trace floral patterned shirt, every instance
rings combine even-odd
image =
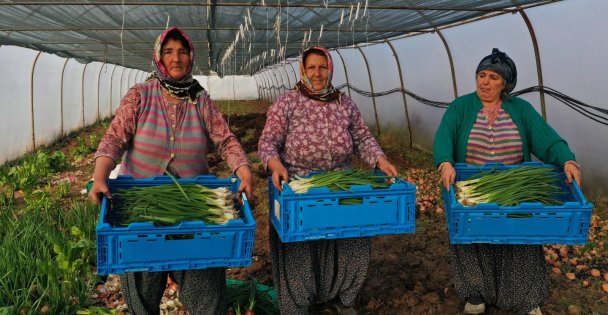
[[[139,90],[136,88],[131,88],[122,100],[114,118],[102,139],[94,157],[105,156],[112,158],[116,163],[120,163],[123,153],[128,149],[129,143],[136,131],[139,108],[141,97]],[[205,127],[209,138],[213,143],[221,156],[227,163],[233,172],[239,167],[243,165],[248,165],[248,160],[242,147],[227,125],[218,108],[212,100],[207,96],[205,104],[202,111]],[[184,116],[186,102],[181,102],[167,107],[167,111],[170,121],[175,122],[176,117]],[[167,167],[172,171],[171,164]]]
[[[278,158],[283,162],[289,173],[301,176],[314,171],[326,171],[351,168],[354,153],[372,167],[375,167],[379,158],[385,156],[377,142],[362,119],[361,114],[352,100],[347,95],[342,95],[340,103],[334,101],[326,103],[319,103],[306,97],[295,91],[287,91],[274,102],[268,111],[266,123],[258,144],[258,151],[265,167],[272,158]]]

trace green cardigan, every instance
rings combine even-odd
[[[531,153],[544,163],[562,166],[567,160],[575,160],[575,156],[570,150],[566,141],[560,137],[554,129],[550,127],[534,108],[526,101],[517,97],[511,97],[511,100],[503,100],[502,108],[508,113],[518,129],[523,146],[523,161],[531,161]],[[445,161],[453,163],[465,161],[468,139],[478,113],[482,109],[482,104],[476,92],[456,98],[449,106],[444,115],[435,135],[433,154],[434,161],[437,166]]]

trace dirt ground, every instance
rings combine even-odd
[[[453,285],[448,254],[448,236],[443,207],[437,186],[438,176],[430,164],[429,157],[422,153],[406,154],[407,148],[383,146],[389,158],[401,172],[405,173],[408,181],[417,186],[417,217],[415,234],[373,237],[372,258],[366,283],[356,303],[356,307],[360,314],[459,314],[463,305],[458,298]],[[254,211],[257,223],[255,244],[253,252],[253,264],[248,267],[227,270],[230,278],[243,279],[251,275],[264,284],[272,286],[268,239],[268,222],[267,177],[257,154],[257,142],[265,121],[265,114],[268,104],[259,100],[248,104],[251,110],[246,114],[232,114],[228,118],[232,130],[242,142],[252,163],[255,177],[257,204]],[[578,281],[567,280],[563,275],[551,273],[551,292],[542,308],[543,314],[608,314],[608,299],[601,289],[602,281],[596,281],[585,287]],[[90,157],[69,172],[77,177],[77,187],[83,187],[93,174]],[[213,173],[224,176],[230,173],[225,164],[213,154],[210,158]],[[485,314],[505,315],[510,313],[490,307]],[[65,141],[63,149],[69,151],[74,139]],[[167,296],[167,300],[173,298],[175,294],[172,290]],[[86,132],[95,132],[101,130],[99,126]],[[547,265],[547,272],[551,272],[551,266]]]

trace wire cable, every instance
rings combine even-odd
[[[532,86],[512,93],[511,96],[518,96],[529,93],[542,92],[552,97],[588,119],[592,120],[603,125],[608,126],[608,109],[590,105],[573,98],[550,87]],[[433,101],[417,95],[406,89],[398,88],[374,93],[362,90],[348,83],[344,83],[335,88],[341,90],[347,87],[359,94],[368,97],[379,97],[389,95],[395,93],[404,93],[423,104],[438,108],[447,108],[450,102]],[[275,90],[277,89],[288,90],[292,89],[284,85],[279,86],[261,87],[265,90]]]

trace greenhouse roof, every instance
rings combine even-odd
[[[179,26],[190,36],[195,46],[195,74],[207,75],[213,71],[222,75],[254,73],[260,69],[283,59],[298,56],[303,47],[317,44],[330,48],[349,46],[397,37],[437,31],[454,24],[494,15],[514,12],[520,9],[550,3],[555,1],[514,0],[508,1],[436,0],[414,1],[394,0],[362,1],[327,0],[307,1],[299,0],[273,1],[269,0],[197,1],[168,1],[146,0],[103,1],[95,0],[49,1],[15,0],[0,2],[0,45],[12,45],[30,48],[77,60],[84,63],[95,61],[121,65],[146,71],[150,70],[152,46],[157,36],[168,26]]]

